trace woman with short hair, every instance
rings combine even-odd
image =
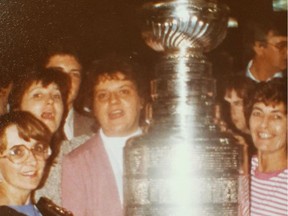
[[[51,154],[51,148],[50,146],[52,134],[46,125],[28,112],[19,111],[17,112],[11,112],[0,117],[0,213],[5,215],[4,212],[16,213],[17,212],[27,215],[41,216],[42,215],[37,208],[31,201],[31,194],[33,190],[37,188],[42,178],[47,160]]]
[[[287,148],[287,84],[285,79],[276,78],[270,81],[259,83],[250,95],[245,104],[245,112],[251,133],[252,137],[253,143],[257,149],[257,156],[252,157],[251,172],[251,200],[251,211],[250,209],[251,216],[256,215],[287,215],[288,211],[288,183]]]

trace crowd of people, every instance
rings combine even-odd
[[[123,149],[127,140],[132,137],[143,134],[147,126],[144,120],[149,82],[143,79],[141,65],[124,56],[112,55],[95,60],[87,67],[83,67],[77,53],[69,49],[58,47],[48,51],[42,60],[29,67],[13,80],[10,76],[0,78],[0,194],[0,215],[45,215],[37,204],[41,197],[46,197],[53,201],[55,205],[61,206],[78,216],[96,215],[115,216],[123,216]],[[241,144],[247,145],[250,164],[250,201],[243,215],[288,215],[287,119],[287,33],[269,24],[262,26],[254,26],[255,34],[251,33],[251,49],[253,53],[245,71],[224,79],[222,87],[221,115],[226,117],[217,122],[222,130],[227,130],[241,140]],[[79,91],[85,86],[85,98],[79,99]]]

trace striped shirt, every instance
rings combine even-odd
[[[239,178],[239,186],[238,201],[239,199],[238,206],[238,216],[250,216],[250,195],[249,191],[250,187],[250,176],[240,175]]]
[[[253,156],[251,167],[251,216],[288,216],[288,170],[287,168],[283,170],[275,172],[267,173],[261,173],[256,169],[258,166],[258,158]]]

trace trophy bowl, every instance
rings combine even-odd
[[[180,0],[176,1],[168,1],[156,3],[155,2],[143,4],[142,13],[144,20],[142,32],[142,35],[147,45],[156,51],[161,51],[185,49],[199,50],[207,52],[218,46],[222,42],[226,35],[229,9],[226,5],[216,4],[215,2],[198,0],[199,1],[185,0]]]

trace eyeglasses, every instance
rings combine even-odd
[[[280,51],[281,51],[287,50],[287,41],[282,41],[280,42],[275,44],[266,42],[265,43],[269,45],[273,46],[279,50]]]
[[[8,150],[6,155],[0,156],[0,158],[7,158],[13,163],[18,164],[22,163],[27,160],[30,155],[31,152],[37,160],[43,161],[49,158],[51,154],[51,148],[48,146],[41,143],[36,143],[33,147],[29,149],[26,145],[16,145],[11,148]]]

